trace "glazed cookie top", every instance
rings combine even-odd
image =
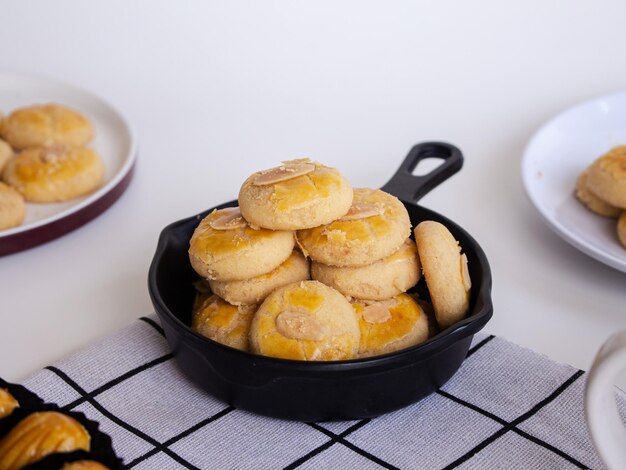
[[[56,411],[37,411],[29,414],[18,422],[0,441],[0,468],[21,468],[33,463],[52,453],[61,452],[71,452],[77,450],[90,451],[91,438],[88,432],[77,420],[72,417]]]
[[[609,152],[602,156],[597,160],[599,167],[604,170],[616,179],[626,180],[626,146],[617,146],[610,150]]]
[[[428,321],[421,307],[408,294],[401,294],[389,299],[380,301],[354,301],[352,304],[359,320],[361,336],[359,353],[359,357],[367,357],[396,351],[424,341],[428,336]]]
[[[199,224],[191,237],[189,251],[190,259],[195,270],[201,275],[207,278],[221,280],[240,280],[261,275],[269,272],[276,268],[291,255],[295,244],[294,234],[290,231],[275,231],[264,229],[253,229],[241,215],[239,208],[233,207],[215,210],[205,217]]]
[[[332,266],[362,266],[372,263],[395,252],[410,235],[411,223],[407,210],[397,198],[381,190],[375,189],[360,188],[354,190],[353,202],[349,211],[346,215],[326,225],[299,231],[296,236],[304,252],[314,260]]]
[[[65,106],[54,104],[45,104],[26,107],[15,110],[5,119],[2,128],[5,139],[16,149],[22,149],[30,147],[50,145],[59,143],[79,146],[87,144],[94,137],[94,130],[89,120],[79,112]]]
[[[339,292],[317,281],[302,281],[279,288],[269,295],[259,308],[253,319],[250,335],[251,351],[264,355],[288,359],[311,361],[341,360],[353,358],[358,351],[360,336],[358,322],[351,305]]]
[[[64,201],[87,193],[99,186],[104,175],[104,165],[96,152],[89,148],[60,145],[32,148],[24,150],[11,159],[6,165],[3,172],[4,180],[21,192],[27,200],[38,202]]]
[[[239,193],[239,203],[243,215],[252,225],[277,230],[293,230],[312,227],[327,223],[346,214],[352,201],[352,187],[338,170],[307,159],[284,161],[279,167],[254,173],[244,182]]]
[[[226,345],[244,351],[248,351],[248,338],[250,325],[253,315],[256,310],[257,305],[247,305],[235,306],[228,303],[216,295],[211,295],[199,304],[192,317],[192,329],[209,338]]]

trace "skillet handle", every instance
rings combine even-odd
[[[393,195],[406,202],[416,202],[432,189],[460,170],[463,164],[463,155],[458,148],[450,144],[442,142],[424,142],[415,145],[392,177],[381,189]],[[418,176],[413,173],[419,162],[429,158],[436,158],[445,160],[442,164],[427,174]]]

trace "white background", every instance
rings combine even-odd
[[[14,382],[152,311],[146,285],[147,270],[161,229],[171,222],[236,197],[240,184],[252,171],[276,165],[280,160],[308,156],[340,169],[355,187],[384,185],[414,143],[426,140],[445,140],[460,147],[466,158],[463,170],[422,199],[422,204],[455,220],[477,239],[489,257],[493,272],[494,317],[484,330],[587,370],[599,346],[612,332],[626,327],[626,275],[592,259],[563,242],[542,221],[525,194],[520,179],[520,161],[526,142],[542,123],[561,110],[586,99],[626,88],[626,3],[622,1],[400,1],[125,1],[16,1],[0,1],[0,73],[21,73],[52,77],[86,88],[116,105],[134,125],[140,147],[136,176],[127,192],[112,208],[84,227],[48,244],[0,259],[0,376]]]

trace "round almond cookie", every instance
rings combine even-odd
[[[353,190],[349,183],[338,170],[307,159],[286,161],[279,167],[254,173],[243,184],[239,193],[239,203],[243,215],[251,225],[276,230],[294,230],[308,228],[328,223],[346,214],[352,202]]]
[[[24,199],[22,195],[18,191],[4,183],[0,182],[0,230],[12,228],[21,225],[25,217],[26,209]]]
[[[422,269],[438,323],[442,330],[462,319],[466,315],[469,308],[469,297],[471,285],[466,255],[460,253],[461,249],[458,243],[450,232],[443,224],[433,221],[423,221],[414,228],[415,239]]]
[[[609,204],[597,196],[587,188],[587,178],[591,167],[587,167],[577,178],[575,192],[576,196],[588,209],[597,214],[605,217],[614,218],[618,217],[622,209]]]
[[[231,304],[235,305],[250,304],[259,304],[275,289],[291,283],[310,279],[309,261],[299,251],[294,250],[289,258],[275,269],[265,274],[251,278],[237,281],[225,281],[209,280],[208,282],[213,293],[221,297]]]
[[[13,150],[10,145],[6,142],[0,138],[0,175],[3,168],[8,161],[13,155]]]
[[[343,294],[357,299],[380,300],[388,299],[404,292],[417,284],[421,276],[421,269],[415,243],[409,238],[402,244],[400,248],[390,255],[369,265],[358,267],[342,267],[330,266],[313,261],[311,265],[311,277],[336,289]]]
[[[594,161],[590,168],[587,178],[587,188],[595,195],[609,204],[626,210],[626,146],[619,146],[614,148]]]
[[[302,281],[281,287],[270,294],[260,306],[252,322],[250,333],[250,341],[251,351],[262,355],[296,360],[313,361],[344,360],[354,358],[358,351],[360,338],[358,321],[351,305],[341,293],[317,281]]]
[[[617,223],[617,230],[618,238],[621,244],[626,248],[626,211],[623,211],[619,217]]]
[[[237,207],[215,210],[205,217],[195,229],[190,241],[189,254],[191,264],[195,271],[203,277],[211,280],[228,281],[242,280],[262,275],[275,269],[291,256],[295,243],[295,238],[292,231],[273,231],[265,229],[253,229],[248,224]]]
[[[102,160],[94,150],[83,147],[73,147],[61,145],[47,147],[29,148],[19,153],[7,162],[3,171],[3,179],[21,193],[28,202],[58,202],[70,200],[87,194],[95,190],[102,184],[105,170]]]
[[[3,122],[2,129],[4,138],[15,149],[24,149],[30,147],[48,146],[54,144],[62,144],[78,146],[86,145],[93,139],[94,130],[89,120],[78,111],[59,104],[47,104],[43,105],[35,105],[18,109],[12,112]]]
[[[421,343],[429,337],[429,328],[427,316],[417,302],[408,295],[403,293],[392,298],[380,301],[353,301],[352,305],[359,321],[361,337],[358,357],[369,357],[394,352]]]
[[[349,267],[368,265],[394,253],[410,235],[411,223],[407,210],[397,198],[381,190],[375,189],[360,188],[354,190],[354,199],[348,214],[326,225],[298,231],[297,236],[298,242],[305,254],[315,261],[331,266]]]
[[[257,308],[257,305],[245,305],[235,306],[230,304],[216,295],[211,295],[202,302],[194,310],[192,316],[192,329],[209,338],[222,344],[244,351],[249,351],[249,332],[252,319]]]

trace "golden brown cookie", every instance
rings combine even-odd
[[[626,248],[626,211],[623,211],[619,217],[617,223],[617,232],[618,238],[621,244]]]
[[[336,289],[343,294],[357,299],[380,300],[388,299],[406,291],[417,284],[421,275],[421,269],[415,243],[411,239],[407,239],[400,248],[390,255],[380,260],[368,265],[360,267],[340,267],[330,266],[313,261],[311,265],[311,277]]]
[[[297,232],[298,241],[305,254],[315,261],[332,266],[365,266],[390,255],[397,250],[410,235],[411,223],[406,208],[398,199],[390,194],[377,189],[358,188],[354,190],[353,203],[348,214],[329,224]]]
[[[423,272],[439,326],[444,329],[464,318],[469,309],[469,299],[471,284],[467,263],[467,256],[461,254],[461,248],[451,233],[443,224],[433,221],[423,221],[417,225],[414,231],[416,244]]]
[[[19,407],[19,403],[7,389],[0,388],[0,420],[8,416],[12,413],[15,408]]]
[[[408,294],[401,294],[392,298],[380,301],[353,301],[352,304],[359,320],[361,336],[359,351],[359,357],[369,357],[397,351],[420,343],[426,340],[429,334],[428,319],[421,307]]]
[[[248,351],[248,340],[250,325],[257,305],[245,305],[235,306],[230,304],[216,295],[212,295],[202,302],[192,316],[192,329],[209,338],[222,344],[244,351]]]
[[[204,218],[195,230],[190,241],[189,254],[191,264],[198,274],[208,279],[223,281],[243,280],[262,275],[275,269],[291,256],[295,243],[294,233],[290,231],[275,231],[264,229],[252,229],[241,215],[239,208],[226,208],[215,210]]]
[[[591,211],[599,215],[612,218],[616,218],[620,213],[623,210],[610,204],[609,204],[597,196],[587,188],[587,178],[590,170],[590,166],[581,173],[577,179],[575,193],[577,198]]]
[[[99,462],[92,460],[82,460],[78,461],[75,461],[64,464],[61,470],[108,470],[108,468]]]
[[[239,193],[239,203],[243,215],[251,225],[276,230],[294,230],[313,227],[331,222],[347,213],[352,202],[352,187],[338,170],[307,159],[284,161],[282,166],[254,173],[243,184]]]
[[[3,172],[3,179],[21,193],[28,202],[57,202],[70,200],[91,193],[102,185],[104,174],[104,165],[100,157],[94,150],[83,147],[70,147],[62,145],[56,145],[49,147],[29,148],[14,156],[6,165]]]
[[[6,164],[14,154],[13,150],[10,145],[6,142],[0,138],[0,175],[2,170]]]
[[[12,228],[21,225],[25,217],[26,208],[23,196],[15,189],[4,183],[0,182],[0,230]]]
[[[63,144],[75,146],[83,146],[90,142],[94,135],[94,130],[89,120],[81,113],[68,107],[57,104],[47,104],[29,106],[15,110],[4,120],[2,129],[4,138],[14,149],[23,149],[31,147],[48,146],[54,144]]]
[[[317,281],[302,281],[279,288],[269,295],[261,305],[254,317],[250,333],[250,345],[253,352],[263,355],[288,359],[311,361],[343,360],[353,358],[358,352],[360,333],[358,322],[352,307],[345,297],[335,290]]]
[[[83,450],[88,451],[90,447],[90,436],[83,426],[75,419],[59,412],[49,411],[31,413],[20,421],[0,441],[0,469],[18,469],[38,461],[52,453],[71,452],[77,450]]]
[[[294,250],[291,256],[274,270],[262,275],[247,279],[236,281],[225,281],[209,280],[208,282],[213,293],[221,297],[231,304],[235,305],[250,304],[259,304],[275,289],[291,283],[310,279],[309,266],[308,260],[299,251]]]
[[[594,161],[589,170],[587,178],[587,188],[595,195],[609,204],[626,210],[626,146],[619,146],[614,148]]]

